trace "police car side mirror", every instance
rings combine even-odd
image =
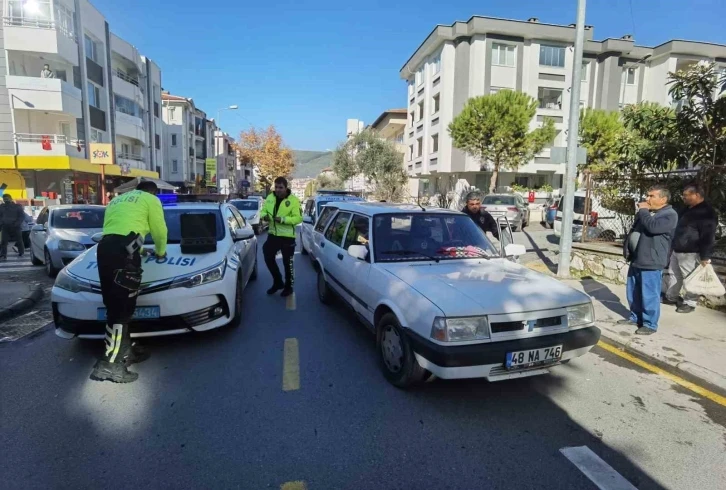
[[[244,228],[240,228],[235,231],[233,237],[234,241],[243,240],[251,239],[254,235],[254,230],[250,227],[246,227]]]
[[[36,225],[34,225],[31,229],[32,232],[40,232],[45,231],[45,229],[44,225],[40,224]]]
[[[366,260],[368,253],[368,249],[363,245],[350,245],[348,249],[348,253],[350,256],[360,260]]]
[[[100,243],[101,240],[103,236],[103,233],[97,233],[93,235],[92,234],[91,240],[96,243]]]

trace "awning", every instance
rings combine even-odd
[[[137,177],[132,180],[121,185],[115,188],[113,191],[120,194],[134,190],[139,183],[148,181],[152,182],[156,184],[159,190],[176,190],[176,187],[162,180],[153,178],[143,177]]]
[[[14,157],[16,164],[15,168],[19,170],[68,170],[78,172],[82,172],[101,175],[101,165],[91,164],[89,160],[65,156],[38,156],[20,155]],[[105,165],[105,175],[110,176],[139,177],[158,178],[159,176],[157,172],[134,168],[130,168],[128,174],[122,174],[120,165]],[[6,162],[0,159],[0,162]]]

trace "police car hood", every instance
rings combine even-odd
[[[156,282],[162,280],[167,280],[205,270],[221,262],[224,258],[224,254],[219,248],[217,252],[204,254],[182,254],[178,244],[168,244],[166,258],[158,261],[153,257],[142,257],[142,283]],[[78,277],[95,282],[99,282],[96,251],[98,247],[93,247],[80,256],[67,267],[67,271]]]

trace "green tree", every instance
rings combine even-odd
[[[367,181],[373,184],[373,192],[376,198],[391,201],[397,201],[403,198],[408,177],[403,167],[403,157],[392,142],[381,139],[374,131],[367,129],[338,146],[333,155],[333,167],[335,174],[343,180],[362,174]]]
[[[516,171],[518,167],[528,162],[550,142],[555,138],[554,122],[546,118],[540,127],[530,131],[530,123],[535,116],[538,104],[535,99],[524,93],[507,90],[502,90],[494,94],[471,98],[462,111],[451,123],[448,128],[455,147],[460,149],[481,162],[482,167],[490,163],[493,171],[490,183],[490,193],[495,191],[499,170],[509,170]]]
[[[625,128],[618,112],[612,112],[599,109],[588,109],[581,111],[580,130],[579,128],[580,143],[587,151],[587,161],[586,168],[595,173],[607,173],[613,169],[620,159],[621,142]]]

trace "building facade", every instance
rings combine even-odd
[[[182,188],[191,188],[195,186],[197,176],[195,156],[195,108],[193,99],[179,96],[164,92],[162,98],[163,139],[165,143],[165,157],[162,167],[161,178]]]
[[[110,189],[130,178],[141,176],[158,177],[157,168],[163,159],[162,131],[159,110],[161,91],[161,70],[151,60],[140,55],[132,45],[111,33],[108,21],[86,0],[38,0],[32,3],[19,0],[3,0],[3,22],[0,28],[0,39],[4,56],[0,57],[0,170],[21,175],[25,188],[15,191],[19,199],[30,199],[44,193],[57,196],[63,202],[101,202],[100,167],[89,162],[89,143],[113,143],[116,164],[105,166],[106,185]]]
[[[457,22],[449,26],[438,25],[417,49],[400,70],[400,77],[407,81],[407,120],[405,132],[405,167],[412,178],[465,180],[468,185],[487,190],[491,173],[488,166],[454,148],[446,128],[471,97],[491,94],[503,89],[515,90],[529,94],[538,101],[537,113],[529,127],[539,127],[546,117],[555,122],[556,136],[549,146],[516,172],[500,172],[498,189],[516,184],[532,188],[549,185],[556,189],[562,186],[565,164],[551,160],[551,147],[566,147],[574,55],[575,25],[543,24],[533,17],[526,22],[474,16],[468,22]],[[617,39],[593,40],[594,28],[586,26],[579,107],[618,110],[625,105],[647,100],[668,106],[674,103],[668,95],[667,74],[703,60],[713,61],[726,68],[726,46],[697,42],[673,40],[653,48],[636,45],[630,35]]]

